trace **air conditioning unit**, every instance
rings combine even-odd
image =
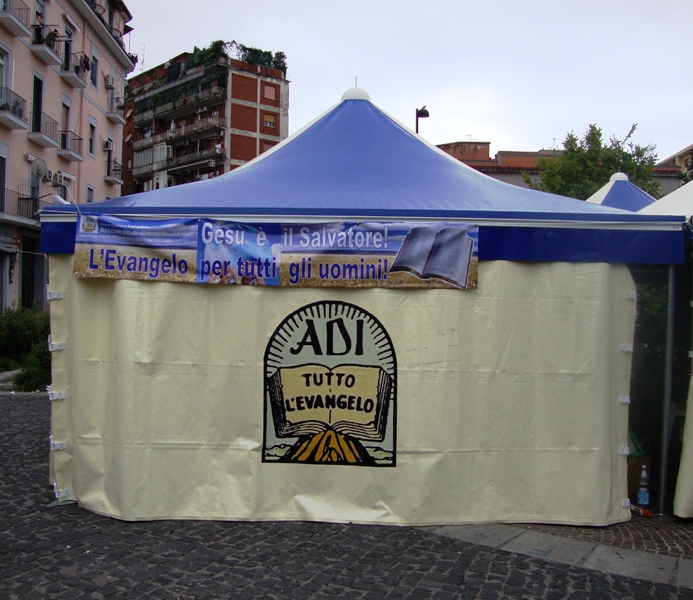
[[[51,170],[47,170],[43,178],[44,181],[52,181],[54,174],[55,173]]]
[[[110,140],[105,140],[103,143],[103,151],[112,151],[113,149],[113,144],[112,140],[108,139]]]
[[[63,173],[59,172],[55,172],[52,178],[53,184],[57,186],[61,186],[65,184],[65,179]]]
[[[105,87],[108,89],[113,89],[115,86],[115,78],[114,76],[110,74],[106,74],[105,77]]]

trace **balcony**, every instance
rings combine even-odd
[[[71,162],[83,162],[84,158],[82,150],[83,139],[73,132],[68,130],[63,130],[59,132],[60,134],[60,147],[57,152],[57,155]]]
[[[209,89],[195,93],[161,105],[154,108],[154,116],[167,119],[173,118],[194,112],[199,109],[206,110],[208,106],[213,106],[224,102],[226,98],[226,88],[215,86]]]
[[[108,105],[106,113],[107,118],[112,122],[116,124],[125,124],[123,99],[120,97],[109,97],[108,101]]]
[[[155,172],[167,170],[175,170],[184,168],[188,168],[196,164],[207,163],[210,167],[226,159],[226,155],[224,151],[213,148],[197,152],[187,154],[173,158],[164,159],[137,166],[133,168],[133,177],[138,178],[148,178]]]
[[[162,142],[173,141],[179,138],[201,139],[208,136],[204,134],[214,133],[221,132],[225,127],[224,119],[217,116],[204,118],[190,125],[188,124],[133,142],[133,150],[135,151],[143,149]]]
[[[82,52],[70,53],[65,56],[62,64],[60,74],[63,80],[69,83],[73,88],[82,89],[87,86],[87,68],[89,64],[89,58]]]
[[[0,3],[0,24],[17,37],[31,37],[31,30],[29,25],[30,21],[30,8],[20,0],[5,0]]]
[[[111,34],[114,39],[121,47],[125,52],[125,46],[122,38],[124,33],[124,32],[108,24],[106,19],[106,15],[108,3],[107,0],[86,0],[87,3],[106,29]]]
[[[45,63],[50,66],[58,66],[62,64],[62,60],[59,55],[58,47],[60,38],[58,26],[54,25],[47,25],[33,24],[34,33],[31,47],[31,51]]]
[[[26,100],[8,88],[0,88],[0,124],[10,129],[28,129],[28,116],[26,108]]]
[[[113,184],[119,185],[123,185],[122,172],[122,165],[116,161],[110,160],[106,162],[106,173],[104,178],[106,182]]]
[[[106,12],[106,8],[102,0],[87,0],[87,2],[92,9],[97,15],[101,16]]]
[[[150,123],[152,120],[154,115],[153,110],[150,109],[134,114],[134,123],[136,127],[140,126],[145,123]]]
[[[30,117],[30,125],[31,129],[27,134],[28,139],[37,144],[43,147],[50,148],[59,148],[60,146],[58,127],[58,122],[44,113],[31,112]]]
[[[40,201],[36,194],[23,194],[13,190],[0,188],[0,213],[30,219],[36,221]]]
[[[168,170],[174,170],[185,167],[188,168],[198,163],[207,163],[211,167],[224,160],[226,156],[223,150],[214,148],[205,150],[176,157],[168,161]]]

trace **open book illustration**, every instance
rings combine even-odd
[[[473,249],[473,240],[467,233],[467,227],[461,228],[450,227],[437,230],[433,227],[422,226],[411,229],[404,240],[400,249],[393,262],[390,272],[407,271],[423,279],[438,278],[446,281],[461,288],[466,288]]]
[[[382,368],[375,366],[341,365],[331,369],[321,364],[307,364],[299,366],[281,368],[268,380],[268,387],[277,437],[290,437],[311,436],[330,430],[361,440],[382,441],[384,436],[392,382],[390,377]]]

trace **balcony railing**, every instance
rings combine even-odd
[[[36,143],[45,147],[50,147],[57,148],[60,146],[59,135],[59,129],[58,122],[46,114],[39,112],[32,112],[30,115],[30,131],[28,134],[28,138]]]
[[[106,0],[87,0],[87,2],[93,11],[113,37],[119,44],[125,52],[125,46],[122,38],[123,36],[123,32],[114,27],[107,22],[104,16],[106,12],[107,2]]]
[[[199,120],[192,124],[188,124],[133,142],[133,150],[139,150],[163,142],[183,137],[189,137],[201,134],[211,129],[218,129],[226,127],[223,119],[218,116],[214,116]]]
[[[30,10],[28,6],[20,0],[2,0],[0,3],[0,22],[16,36],[26,37],[31,35],[31,31],[29,26],[30,22]]]
[[[50,66],[56,66],[61,65],[62,61],[59,55],[59,42],[61,38],[57,25],[51,25],[33,24],[33,36],[31,50],[35,54]]]
[[[122,173],[122,164],[112,160],[106,162],[106,169],[105,180],[110,183],[119,184],[123,184]]]
[[[35,220],[39,207],[39,198],[35,196],[20,193],[14,190],[0,188],[0,212],[10,215],[22,217]]]
[[[76,53],[69,53],[64,56],[61,68],[61,77],[76,88],[84,88],[87,84],[87,72],[90,62],[87,56],[81,51]]]
[[[204,105],[214,105],[223,101],[226,96],[226,88],[217,86],[185,96],[174,101],[168,102],[154,108],[154,115],[161,118],[171,112],[172,115],[188,113]]]
[[[104,2],[101,0],[87,0],[87,2],[94,12],[98,15],[102,15],[105,13],[106,9]]]
[[[169,159],[168,169],[206,160],[214,160],[214,162],[225,159],[225,153],[221,150],[214,148],[176,157],[170,160]]]
[[[26,100],[14,92],[9,88],[0,88],[0,124],[12,129],[28,129],[28,116],[26,108]]]
[[[136,126],[152,121],[154,115],[153,110],[150,109],[134,114],[134,122]]]
[[[226,157],[225,151],[213,148],[197,152],[191,153],[176,157],[161,160],[134,167],[133,172],[133,177],[146,177],[154,173],[152,172],[177,168],[195,163],[206,161],[212,161],[216,162],[224,160]]]
[[[106,114],[107,118],[111,121],[116,123],[123,124],[125,123],[123,97],[110,97],[108,100],[108,106]]]
[[[81,162],[84,158],[82,150],[83,139],[74,132],[67,130],[63,130],[59,132],[60,134],[60,148],[58,151],[58,155],[73,162]]]

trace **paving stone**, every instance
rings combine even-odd
[[[50,403],[43,394],[21,399],[0,395],[0,506],[0,530],[4,539],[0,549],[0,598],[47,598],[227,598],[459,598],[570,598],[693,598],[693,590],[629,576],[611,575],[568,563],[560,563],[509,551],[509,542],[526,534],[550,533],[533,527],[485,526],[442,528],[416,528],[319,523],[170,521],[128,523],[89,513],[75,504],[48,509],[52,491],[47,482]],[[666,531],[655,529],[654,518],[646,524],[631,523],[631,528],[644,535],[631,537],[631,544],[655,544],[661,558],[672,552],[679,568],[671,574],[679,583],[693,587],[688,549],[691,534],[684,523],[658,521],[676,533],[667,541]],[[609,535],[600,528],[576,528],[582,537],[570,530],[560,534],[596,545]],[[618,543],[625,543],[628,523],[620,526]]]
[[[630,551],[626,552],[621,549],[604,546],[598,546],[592,554],[583,563],[584,567],[601,571],[605,570],[609,572],[662,583],[668,583],[672,578],[677,562],[676,558],[637,551]]]

